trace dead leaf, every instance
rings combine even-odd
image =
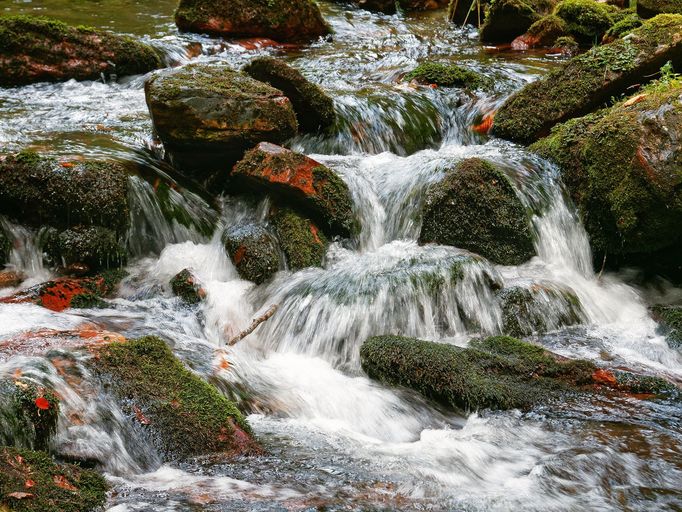
[[[34,496],[34,494],[22,492],[15,492],[7,494],[8,497],[11,497],[17,499],[21,499],[30,498]]]
[[[623,107],[627,107],[635,104],[638,103],[643,100],[647,97],[647,93],[643,93],[635,96],[623,103]]]
[[[56,475],[52,478],[55,485],[63,489],[75,492],[79,489],[74,486],[62,475]]]
[[[134,412],[137,419],[141,424],[145,425],[149,425],[151,422],[142,412],[137,406],[133,406],[133,412]]]
[[[29,479],[25,481],[25,487],[28,488],[34,487],[36,485],[34,481]]]

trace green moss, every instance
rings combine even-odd
[[[506,175],[488,162],[477,158],[461,161],[453,168],[448,170],[443,180],[431,186],[427,192],[423,208],[423,218],[419,243],[436,243],[458,247],[475,252],[497,263],[508,265],[516,265],[528,260],[535,254],[528,213],[518,198],[512,185]]]
[[[64,231],[49,230],[44,236],[43,248],[53,264],[68,266],[74,264],[85,264],[91,271],[95,271],[107,268],[118,268],[125,264],[127,257],[126,250],[119,241],[117,236],[112,230],[97,226],[76,226]]]
[[[191,305],[199,303],[203,297],[203,292],[199,284],[197,279],[189,269],[184,269],[172,278],[170,283],[173,294],[178,297],[184,302]]]
[[[557,39],[567,34],[568,30],[566,22],[561,18],[553,14],[550,14],[533,23],[528,30],[529,35],[539,38],[539,44],[546,46],[552,45]]]
[[[317,228],[313,222],[289,209],[281,209],[274,216],[272,220],[282,249],[286,257],[288,265],[291,270],[297,270],[307,267],[322,266],[322,261],[325,255],[327,246],[327,240],[324,234]]]
[[[581,43],[591,44],[595,44],[599,42],[606,31],[613,25],[614,21],[611,16],[612,7],[606,4],[597,2],[594,0],[564,0],[557,5],[554,14],[563,19],[566,23],[567,31]]]
[[[404,76],[406,80],[414,80],[423,84],[435,84],[442,87],[466,87],[474,89],[482,85],[485,82],[479,74],[456,65],[433,62],[423,62],[413,70]]]
[[[93,471],[68,464],[56,464],[47,453],[0,447],[0,509],[7,509],[16,512],[90,512],[104,505],[108,487],[103,477]],[[30,497],[20,499],[12,496],[13,493],[31,493]],[[29,479],[35,484],[30,488],[26,488],[25,484]],[[75,490],[67,488],[72,486]]]
[[[465,348],[396,336],[378,336],[366,340],[361,349],[361,360],[363,368],[371,377],[390,384],[407,386],[431,398],[455,409],[474,410],[486,408],[501,409],[519,408],[526,409],[539,402],[555,397],[557,393],[591,382],[594,366],[586,361],[557,361],[541,348],[509,337],[500,336],[471,342],[469,347]]]
[[[651,18],[657,15],[666,13],[671,14],[682,14],[682,0],[637,0],[637,14],[643,18]]]
[[[11,381],[7,380],[0,381],[0,445],[5,445],[38,450],[46,450],[56,431],[59,414],[60,400],[51,389],[40,386],[23,379]],[[47,402],[47,409],[40,409],[35,402],[40,398],[44,398]]]
[[[637,14],[632,13],[624,17],[612,25],[607,31],[604,36],[606,40],[610,40],[623,37],[625,35],[631,32],[642,25],[642,21]]]
[[[666,335],[667,340],[670,345],[674,347],[682,347],[682,306],[666,306],[658,305],[652,308],[653,317],[661,324],[662,330],[661,328],[662,333]]]
[[[236,454],[257,450],[256,445],[251,438],[251,429],[238,409],[214,388],[184,367],[161,339],[149,336],[122,343],[115,343],[96,348],[96,356],[90,363],[96,373],[101,377],[106,388],[122,401],[125,407],[133,415],[147,419],[143,423],[156,447],[168,458],[182,458],[217,452]]]

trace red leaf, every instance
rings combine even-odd
[[[34,481],[29,479],[25,481],[25,487],[28,488],[34,487],[36,485]]]
[[[137,406],[132,407],[134,412],[136,416],[136,417],[141,424],[146,425],[150,424],[151,422],[142,412]]]
[[[78,489],[71,484],[63,475],[55,475],[53,478],[53,482],[59,487],[66,490],[73,491],[77,491]]]
[[[38,397],[35,401],[35,405],[40,409],[42,410],[46,410],[50,408],[50,404],[49,402],[46,398],[42,397]]]

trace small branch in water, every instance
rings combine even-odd
[[[267,311],[260,316],[253,319],[249,327],[228,341],[228,346],[232,346],[250,334],[262,323],[270,318],[278,309],[278,305],[274,304],[269,307]]]
[[[599,273],[596,279],[600,281],[605,268],[607,258],[607,254],[605,252],[602,265]]]

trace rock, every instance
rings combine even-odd
[[[556,7],[554,14],[565,21],[568,34],[574,37],[579,43],[590,46],[599,42],[605,33],[614,23],[611,13],[620,10],[615,7],[592,0],[563,0]]]
[[[337,175],[334,171],[306,156],[269,143],[262,143],[246,153],[242,160],[236,164],[231,174],[235,179],[244,182],[253,189],[272,194],[281,198],[283,202],[299,208],[307,214],[330,236],[338,235],[347,237],[356,231],[356,223],[352,209],[352,202],[348,187]]]
[[[115,232],[107,228],[96,226],[76,226],[58,233],[57,229],[50,229],[44,236],[44,242],[43,249],[52,263],[71,269],[84,265],[87,271],[98,271],[103,269],[118,268],[125,264],[127,257],[126,249],[121,243]]]
[[[180,30],[226,37],[266,37],[281,42],[302,42],[314,40],[332,32],[329,26],[324,20],[317,4],[310,0],[259,0],[255,1],[237,0],[181,0],[175,13],[175,22]]]
[[[194,64],[155,75],[145,83],[146,99],[156,132],[166,148],[180,161],[181,166],[190,170],[200,170],[206,166],[209,171],[222,170],[230,167],[241,158],[246,150],[263,141],[281,143],[296,134],[298,125],[290,100],[280,91],[241,73],[223,66],[211,66],[200,64]]]
[[[266,83],[283,92],[291,102],[297,118],[299,127],[302,131],[314,133],[327,130],[333,126],[336,118],[333,100],[317,85],[309,81],[298,71],[279,59],[265,56],[254,59],[242,70],[253,78]]]
[[[0,17],[0,86],[7,87],[45,81],[54,82],[72,79],[81,80],[98,80],[103,76],[110,78],[145,73],[162,66],[161,59],[154,49],[130,37],[117,35],[87,27],[71,27],[59,21],[47,18],[21,15]]]
[[[550,136],[533,145],[532,150],[560,165],[562,179],[579,211],[597,261],[600,266],[605,255],[613,267],[625,264],[647,267],[665,262],[658,253],[669,250],[673,256],[668,271],[679,278],[682,263],[679,258],[682,241],[682,164],[682,87],[674,81],[670,85],[661,84],[645,89],[644,93],[611,107],[557,126]]]
[[[639,16],[635,13],[631,13],[621,19],[610,27],[605,34],[602,40],[602,44],[607,44],[616,40],[616,39],[621,38],[627,34],[640,27],[643,23]]]
[[[276,240],[263,226],[255,224],[242,225],[228,229],[223,235],[223,242],[230,257],[242,278],[260,284],[267,280],[278,271],[280,264],[279,248]]]
[[[518,36],[527,32],[531,25],[540,19],[543,14],[548,14],[553,6],[552,0],[492,0],[479,34],[482,41],[488,43],[499,43],[510,42]]]
[[[562,36],[557,39],[554,44],[551,50],[552,51],[560,53],[563,57],[574,57],[580,53],[580,48],[576,40],[571,36]]]
[[[479,0],[480,10],[476,11],[476,5],[470,0],[450,0],[448,7],[448,20],[453,23],[459,25],[469,24],[477,27],[480,25],[479,20],[482,23],[485,19],[490,3],[488,0]]]
[[[423,208],[423,220],[419,240],[420,244],[435,243],[454,246],[475,252],[497,263],[505,265],[518,265],[528,260],[535,254],[529,216],[506,175],[486,161],[476,158],[472,158],[460,162],[453,168],[447,171],[445,177],[428,190]]]
[[[654,17],[660,14],[682,14],[682,1],[678,0],[637,0],[636,9],[639,16],[646,19]]]
[[[19,378],[15,379],[0,380],[0,446],[14,446],[28,449],[47,450],[50,441],[56,432],[59,415],[59,399],[53,390],[37,385],[31,381]]]
[[[493,135],[517,142],[527,144],[549,134],[550,129],[557,124],[590,112],[620,95],[631,91],[632,86],[644,83],[656,76],[659,70],[670,59],[674,67],[682,66],[682,15],[661,15],[646,22],[627,37],[606,45],[596,47],[582,55],[572,59],[562,67],[550,73],[546,77],[528,85],[508,99],[496,113],[492,131]]]
[[[22,282],[26,279],[26,275],[21,272],[13,271],[5,270],[7,271],[0,271],[0,289],[14,287],[18,286]]]
[[[173,277],[170,283],[173,294],[178,297],[184,302],[191,305],[199,303],[205,298],[206,294],[205,290],[202,288],[199,279],[188,269],[184,269]]]
[[[402,11],[408,12],[436,10],[444,7],[448,5],[449,0],[353,0],[354,4],[363,9],[375,12],[381,12],[387,14],[396,14],[398,5]]]
[[[279,244],[285,255],[289,269],[296,270],[308,267],[321,267],[328,244],[326,237],[310,219],[304,217],[289,209],[281,209],[272,217],[272,222],[279,240]]]
[[[502,289],[496,293],[503,313],[503,334],[518,337],[548,332],[555,329],[580,323],[583,312],[579,301],[576,295],[569,291],[546,286],[534,285],[529,288],[517,286]]]
[[[89,348],[95,356],[87,362],[106,390],[113,394],[119,401],[123,410],[138,423],[156,449],[168,460],[174,460],[214,453],[220,453],[234,456],[260,453],[260,449],[246,420],[237,408],[212,386],[187,369],[173,354],[164,341],[156,337],[148,336],[122,343],[114,343]]]
[[[678,348],[682,347],[682,306],[676,305],[657,305],[650,309],[655,320],[661,324],[660,332],[665,335],[668,342],[671,347]]]
[[[550,47],[556,42],[558,38],[567,35],[567,26],[565,21],[561,18],[552,14],[544,17],[532,24],[526,33],[518,37],[512,41],[512,49],[517,50],[525,50],[541,46],[544,47]]]
[[[69,464],[57,464],[46,452],[23,450],[9,447],[0,447],[0,508],[9,511],[36,512],[60,511],[69,512],[88,512],[99,509],[105,505],[108,486],[103,476],[93,471]],[[27,488],[26,483],[30,480],[33,485]]]
[[[421,84],[426,85],[434,84],[443,87],[465,87],[474,89],[482,85],[486,81],[477,73],[453,64],[440,63],[427,61],[420,64],[413,70],[405,75],[405,80],[413,80]]]
[[[42,157],[32,152],[25,151],[14,155],[0,155],[0,213],[15,219],[21,223],[36,226],[46,225],[63,228],[79,225],[94,225],[105,226],[120,235],[124,234],[129,225],[128,178],[125,168],[116,162],[96,161],[59,161],[55,159]]]

